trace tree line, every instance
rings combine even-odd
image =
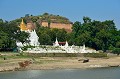
[[[120,48],[120,30],[117,30],[117,29],[113,20],[106,20],[102,22],[100,21],[92,20],[88,17],[83,17],[83,21],[84,21],[83,23],[76,21],[73,25],[72,30],[73,28],[72,34],[71,32],[71,42],[75,42],[77,44],[75,45],[80,45],[84,44],[89,47],[94,48],[97,50],[101,50],[105,51],[107,50],[111,50],[115,48]],[[72,40],[72,38],[73,38],[75,39]]]
[[[37,32],[40,39],[39,40],[41,44],[52,44],[55,40],[56,36],[58,39],[58,40],[63,42],[64,41],[69,41],[67,42],[71,45],[75,44],[74,45],[80,46],[84,44],[88,47],[95,48],[93,49],[99,50],[103,50],[103,51],[116,49],[120,48],[120,30],[117,29],[113,20],[109,20],[101,21],[92,20],[88,17],[83,17],[83,23],[82,23],[78,21],[75,22],[72,27],[72,31],[71,33],[67,33],[64,29],[52,29],[45,27],[39,27],[39,29],[37,29]]]
[[[113,20],[109,20],[101,21],[92,20],[88,17],[83,17],[83,21],[85,21],[82,23],[78,21],[74,22],[72,28],[72,32],[70,33],[68,33],[64,30],[66,29],[61,29],[44,27],[40,26],[36,21],[36,31],[39,38],[39,41],[41,45],[52,45],[55,41],[56,37],[57,37],[59,41],[64,42],[64,41],[68,41],[68,42],[71,46],[72,44],[80,46],[84,44],[88,47],[89,47],[93,48],[97,50],[101,50],[105,51],[108,50],[112,50],[116,48],[120,48],[120,30],[117,29]],[[23,43],[28,42],[27,38],[29,37],[29,34],[25,32],[21,32],[19,27],[18,26],[18,19],[13,21],[7,22],[9,21],[3,21],[1,18],[0,23],[0,49],[12,48],[16,48],[16,41],[19,41]]]

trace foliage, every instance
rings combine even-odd
[[[22,17],[18,19],[12,21],[14,21],[18,23],[16,24],[20,24],[22,18],[23,19],[24,19],[25,24],[26,23],[31,21],[37,23],[44,22],[48,22],[48,25],[50,25],[50,23],[60,23],[71,24],[72,22],[67,18],[62,16],[50,14],[48,13],[44,13],[44,14],[36,16],[32,16],[34,15],[30,16],[30,14],[25,14],[25,17]]]
[[[88,57],[99,58],[107,57],[107,54],[105,53],[86,53],[85,52],[84,57]]]
[[[76,21],[73,25],[72,30],[74,34],[75,39],[79,34],[79,30],[80,31],[82,27],[80,22]]]
[[[29,33],[23,31],[19,31],[19,33],[17,33],[16,38],[16,40],[21,42],[22,43],[28,43],[29,41],[27,38],[29,37]]]
[[[28,53],[28,56],[35,57],[77,57],[79,55],[76,53]]]
[[[89,47],[94,48],[97,50],[103,50],[105,53],[105,51],[110,49],[114,47],[117,48],[115,47],[120,47],[120,42],[119,44],[120,36],[120,31],[116,29],[116,27],[113,20],[108,20],[101,22],[102,21],[97,21],[93,20],[93,21],[88,17],[83,17],[83,19],[84,23],[82,23],[78,21],[76,21],[73,25],[72,29],[73,29],[70,38],[69,36],[70,40],[69,41],[75,42],[75,45],[82,45],[84,44]]]
[[[50,14],[48,13],[44,13],[43,15],[39,15],[40,19],[43,21],[45,21],[49,23],[49,22],[58,23],[63,23],[68,24],[73,22],[68,21],[70,20],[65,17],[57,15]]]
[[[4,22],[1,18],[0,21],[0,49],[7,48],[15,48],[16,46],[16,41],[19,41],[23,43],[28,42],[30,41],[26,39],[29,37],[29,34],[25,32],[21,32],[19,28],[20,27],[16,27],[20,24],[22,18],[23,18],[25,22],[32,21],[36,23],[36,30],[37,34],[39,37],[39,41],[41,45],[52,45],[53,42],[54,44],[56,37],[61,42],[63,42],[67,40],[70,45],[74,44],[77,45],[81,45],[85,44],[88,48],[89,47],[93,48],[97,50],[102,50],[105,52],[106,50],[110,50],[114,48],[120,48],[120,30],[117,29],[113,20],[97,21],[85,16],[84,18],[83,16],[83,23],[78,21],[74,22],[73,26],[72,27],[72,31],[71,33],[67,33],[64,29],[56,29],[58,28],[51,29],[47,27],[43,27],[39,24],[43,21],[45,21],[49,23],[49,26],[51,22],[62,23],[72,23],[67,18],[57,15],[50,14],[48,13],[44,13],[43,15],[35,16],[27,14],[23,17],[19,19],[14,20],[9,22],[7,21]]]
[[[30,54],[29,52],[28,56],[35,57],[77,57],[81,56],[79,52],[79,54],[77,53],[38,53],[40,54],[36,53],[32,53]],[[84,53],[83,56],[85,57],[89,57],[100,58],[107,57],[107,54],[105,53]]]
[[[0,31],[0,48],[5,47],[6,47],[6,43],[10,40],[7,39],[9,38],[7,33],[6,33],[2,31]]]
[[[120,48],[114,48],[112,52],[113,53],[119,55],[120,53]]]
[[[27,45],[29,46],[25,46],[21,48],[24,52],[25,51],[29,48],[32,48],[30,49],[35,48],[35,46]]]
[[[22,34],[24,33],[20,31],[20,29],[15,21],[11,21],[9,22],[5,21],[5,23],[1,18],[0,25],[0,49],[3,50],[7,51],[8,49],[8,51],[14,48],[16,48],[16,41],[19,41],[23,43],[27,41],[26,40],[29,35],[30,34],[26,33]]]
[[[60,41],[66,41],[67,32],[63,29],[59,29],[55,28],[51,29],[46,27],[40,27],[39,30],[37,29],[38,30],[37,33],[39,37],[39,41],[41,45],[51,45],[55,42],[56,36],[59,40]]]

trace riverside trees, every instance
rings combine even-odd
[[[119,46],[120,42],[119,44],[120,38],[120,31],[116,28],[113,20],[107,20],[102,22],[100,21],[94,21],[96,20],[90,21],[92,20],[88,17],[83,17],[84,23],[80,24],[82,23],[78,22],[78,21],[74,23],[72,28],[73,28],[72,34],[74,35],[71,38],[71,39],[75,37],[75,39],[71,41],[75,41],[76,45],[80,45],[84,44],[89,47],[95,48],[97,50],[104,50],[102,51],[110,50],[114,48],[119,48],[120,44]]]
[[[16,27],[18,26],[16,22],[12,21],[9,22],[7,21],[4,22],[1,18],[0,21],[0,49],[2,50],[6,50],[16,48],[16,41],[19,41],[23,43],[27,41],[26,40],[29,35],[28,33],[21,32],[19,28],[20,27]]]

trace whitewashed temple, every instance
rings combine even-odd
[[[28,45],[35,46],[39,46],[40,43],[38,41],[39,37],[38,37],[34,28],[31,29],[31,27],[33,27],[32,23],[30,23],[26,26],[22,18],[22,21],[19,27],[20,27],[20,30],[23,31],[28,32],[30,35],[28,39],[28,40],[31,42],[22,44],[21,42],[17,41],[16,43],[18,47],[22,47]]]
[[[76,45],[69,46],[68,42],[67,41],[65,42],[59,42],[56,37],[56,40],[53,44],[53,46],[49,45],[41,45],[40,47],[30,48],[26,51],[24,52],[33,53],[97,53],[97,51],[93,49],[86,47],[85,48],[85,44],[82,46],[74,46]]]
[[[96,50],[89,48],[85,47],[85,45],[81,46],[74,46],[76,45],[69,46],[68,42],[67,41],[65,42],[59,42],[56,37],[56,40],[53,44],[53,46],[47,45],[43,45],[39,46],[40,44],[38,41],[39,37],[37,35],[35,30],[34,25],[32,22],[28,23],[27,22],[27,26],[24,22],[22,18],[22,21],[19,27],[20,27],[20,30],[23,31],[28,32],[30,35],[28,39],[29,40],[31,41],[28,43],[26,43],[22,44],[22,43],[18,41],[16,42],[17,46],[21,49],[18,50],[22,51],[21,48],[21,47],[29,45],[34,46],[36,47],[34,48],[28,48],[26,52],[25,50],[24,52],[33,53],[94,53],[92,52],[96,53]]]

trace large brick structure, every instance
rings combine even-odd
[[[60,23],[50,23],[50,28],[56,28],[60,29],[64,28],[67,32],[71,32],[72,31],[71,27],[72,29],[72,22],[71,24],[69,23],[70,24]],[[48,22],[42,22],[41,25],[45,27],[48,27]]]

